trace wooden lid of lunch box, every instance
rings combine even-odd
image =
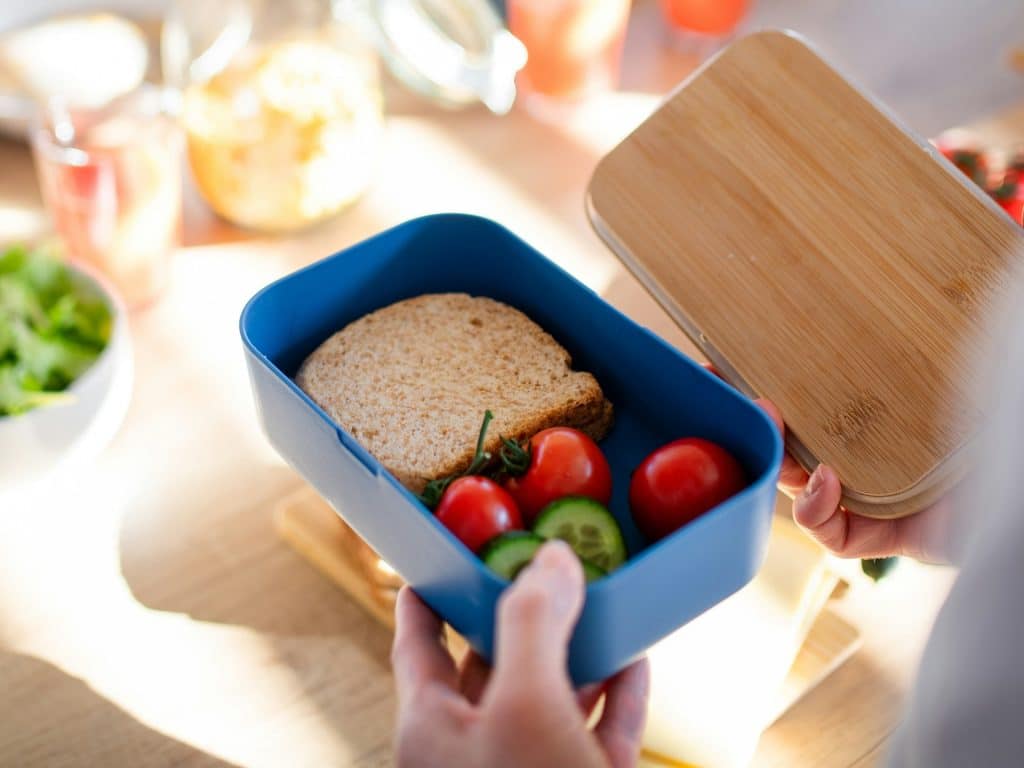
[[[768,397],[780,407],[790,430],[789,447],[808,468],[822,461],[834,467],[843,483],[848,507],[880,518],[915,512],[954,484],[965,472],[965,451],[983,416],[982,390],[977,379],[977,350],[986,343],[986,317],[1007,285],[1013,257],[1024,258],[1024,233],[990,200],[921,139],[911,137],[793,35],[767,31],[739,40],[698,72],[628,138],[600,162],[589,187],[588,206],[595,229],[731,382],[752,395]]]

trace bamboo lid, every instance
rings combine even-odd
[[[976,372],[977,349],[987,341],[988,319],[1008,284],[1013,254],[1024,254],[1024,231],[924,141],[910,135],[791,34],[766,31],[737,41],[684,83],[647,121],[599,163],[588,190],[588,211],[597,232],[732,383],[750,395],[769,397],[780,407],[789,427],[788,447],[807,469],[828,462],[842,479],[847,507],[876,518],[912,514],[950,488],[966,471],[966,452],[984,414],[983,391]]]

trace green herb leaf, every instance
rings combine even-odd
[[[33,408],[69,400],[64,390],[90,367],[109,342],[112,329],[112,318],[108,306],[102,301],[87,295],[78,289],[69,269],[51,254],[40,249],[31,250],[21,246],[13,246],[0,253],[0,416],[23,413]]]
[[[861,565],[862,571],[876,582],[886,576],[896,565],[898,561],[898,557],[887,557],[883,558],[866,558],[861,560]]]
[[[520,443],[503,436],[501,436],[502,446],[500,450],[500,458],[503,472],[510,477],[518,477],[523,475],[528,471],[531,461],[531,448],[529,440]]]

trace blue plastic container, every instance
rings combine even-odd
[[[631,558],[618,570],[588,587],[585,606],[570,647],[570,673],[576,684],[600,680],[614,674],[660,639],[745,585],[760,567],[766,548],[783,445],[771,422],[759,408],[649,331],[636,324],[500,225],[477,217],[449,213],[410,221],[277,281],[258,293],[243,310],[240,327],[259,416],[272,445],[407,582],[484,657],[492,658],[496,601],[508,582],[493,574],[347,433],[305,395],[292,379],[302,361],[328,336],[367,312],[418,294],[456,291],[491,297],[522,310],[569,350],[576,368],[593,372],[616,409],[615,425],[602,445],[613,471],[614,492],[611,508],[623,528]],[[682,436],[700,436],[723,444],[742,462],[752,482],[747,489],[665,539],[646,547],[627,510],[629,474],[651,450]]]

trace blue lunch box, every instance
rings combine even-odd
[[[572,355],[574,368],[593,372],[615,409],[615,424],[601,446],[612,467],[614,490],[610,507],[622,527],[631,557],[622,567],[587,587],[586,602],[570,646],[569,672],[577,685],[604,679],[626,666],[654,643],[737,590],[753,577],[765,555],[783,442],[769,419],[757,406],[651,332],[635,323],[506,229],[488,219],[444,213],[409,221],[272,283],[252,298],[242,313],[240,328],[259,418],[272,445],[397,572],[485,658],[492,658],[496,602],[508,582],[491,572],[353,438],[299,389],[292,378],[303,360],[330,335],[370,311],[423,293],[458,292],[487,296],[516,307],[552,334]],[[647,546],[630,518],[627,495],[630,474],[647,454],[672,439],[696,435],[722,444],[740,460],[751,482],[746,489],[661,541]]]

